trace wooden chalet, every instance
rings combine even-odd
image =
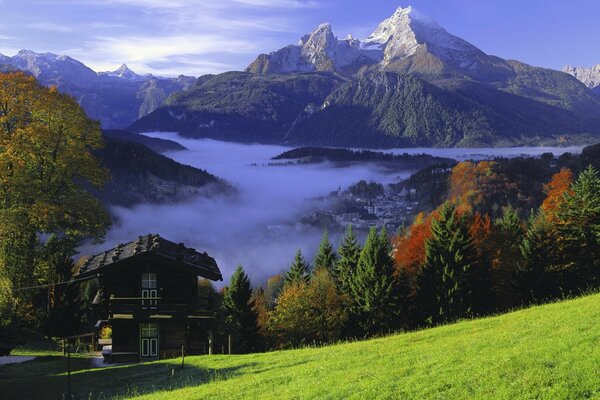
[[[78,278],[98,277],[99,289],[92,305],[98,317],[97,329],[108,324],[112,329],[112,348],[105,349],[112,360],[139,360],[154,359],[181,354],[182,347],[187,354],[203,354],[208,352],[214,310],[209,310],[206,300],[198,297],[198,279],[222,280],[222,275],[214,259],[206,254],[167,240],[157,235],[147,235],[92,257],[83,265],[78,273]]]

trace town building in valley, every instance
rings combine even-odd
[[[205,253],[201,253],[182,244],[176,244],[157,235],[147,235],[92,257],[80,268],[77,278],[97,278],[99,288],[93,303],[94,312],[98,319],[97,330],[109,328],[112,332],[111,343],[102,350],[105,357],[113,361],[149,360],[181,354],[182,350],[189,354],[202,354],[210,352],[214,311],[199,294],[198,283],[200,279],[222,280],[222,275],[214,259]]]

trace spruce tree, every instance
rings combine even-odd
[[[555,277],[558,260],[556,250],[556,231],[544,212],[541,210],[536,214],[532,214],[529,220],[527,229],[521,245],[521,251],[524,260],[523,267],[520,278],[522,298],[528,302],[542,301],[548,299],[558,296],[558,282]]]
[[[510,206],[502,208],[502,216],[495,221],[492,239],[495,249],[492,259],[492,285],[491,290],[495,305],[496,311],[507,310],[519,306],[522,302],[520,294],[522,290],[520,287],[520,272],[524,262],[520,246],[521,246],[525,232],[522,222],[516,210]]]
[[[396,284],[394,276],[394,264],[391,254],[392,250],[386,230],[384,228],[378,236],[376,228],[372,228],[368,236],[359,258],[355,272],[350,275],[349,288],[349,308],[350,316],[355,325],[355,335],[362,336],[386,331],[395,327],[396,317],[398,310],[398,300]]]
[[[290,285],[288,284],[298,283],[302,281],[308,281],[308,276],[309,266],[305,261],[300,249],[298,249],[293,262],[285,276],[284,281],[284,285]]]
[[[334,269],[335,264],[337,260],[337,256],[332,245],[329,240],[327,230],[325,230],[317,253],[315,257],[314,264],[314,269],[325,268],[331,273]]]
[[[251,283],[242,266],[238,266],[231,279],[229,287],[226,290],[223,298],[222,309],[224,317],[226,332],[233,336],[233,351],[236,353],[247,353],[256,350],[258,336],[257,315],[252,299],[252,292]]]
[[[473,242],[470,234],[467,214],[459,213],[453,203],[446,203],[440,208],[438,217],[433,219],[431,227],[432,237],[426,241],[426,262],[417,277],[417,301],[421,322],[428,324],[435,324],[469,315],[472,307],[471,288],[474,283],[471,278],[471,270],[476,258]]]
[[[343,293],[348,294],[349,292],[349,284],[353,273],[355,272],[361,252],[361,248],[353,231],[352,225],[349,225],[342,243],[338,250],[339,258],[335,266],[334,277],[339,290]]]
[[[558,212],[558,231],[561,238],[560,245],[564,258],[562,262],[564,273],[563,279],[566,291],[577,291],[587,286],[596,287],[600,286],[600,178],[596,169],[590,166],[581,173],[571,188],[571,193],[565,194],[565,200]]]

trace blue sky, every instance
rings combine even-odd
[[[303,34],[309,32],[321,22],[330,22],[337,36],[344,37],[349,34],[363,39],[384,19],[390,16],[398,6],[412,5],[435,20],[450,32],[474,44],[487,53],[520,60],[535,65],[558,69],[567,64],[589,66],[600,63],[600,0],[557,1],[553,0],[416,0],[409,1],[371,0],[364,1],[352,0],[0,0],[0,53],[11,55],[24,48],[40,52],[46,51],[73,56],[96,70],[112,70],[126,62],[135,72],[165,75],[198,75],[245,68],[260,53],[269,52],[298,41]]]

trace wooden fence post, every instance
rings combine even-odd
[[[181,348],[182,361],[181,366],[182,370],[184,367],[184,362],[185,358],[184,345],[182,345]]]
[[[67,399],[71,399],[72,398],[71,391],[71,361],[70,363],[71,357],[71,351],[70,346],[67,350],[67,370],[68,368],[67,375]]]
[[[228,354],[231,355],[232,353],[232,337],[231,333],[228,337]]]

